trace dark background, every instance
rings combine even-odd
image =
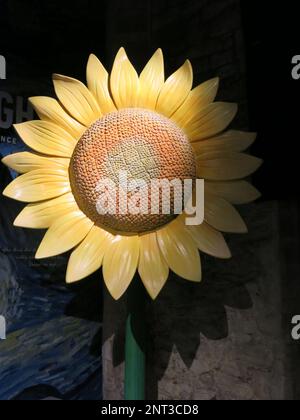
[[[298,197],[299,161],[299,117],[300,81],[291,80],[292,56],[300,53],[296,1],[279,2],[242,0],[114,0],[101,1],[81,0],[76,1],[0,0],[0,53],[7,59],[7,80],[1,82],[1,89],[15,96],[53,95],[51,73],[62,73],[85,81],[85,67],[88,56],[91,52],[95,53],[109,70],[119,46],[124,46],[137,69],[141,69],[156,48],[161,47],[164,51],[167,74],[176,69],[186,58],[190,58],[195,72],[195,84],[219,75],[222,81],[218,99],[237,102],[241,108],[233,127],[259,132],[258,138],[250,152],[264,159],[264,164],[252,180],[262,193],[261,201],[278,200],[280,204],[280,219],[281,255],[285,282],[282,296],[284,319],[289,320],[291,315],[299,312],[299,208]],[[72,289],[59,290],[56,283],[46,283],[50,288],[50,302],[59,299],[63,315],[72,315],[89,322],[100,322],[94,312],[101,311],[101,298],[97,279],[91,277],[85,285]],[[81,388],[71,384],[66,394],[69,398],[80,399],[87,395],[96,397],[101,392],[95,384],[95,377],[100,368],[91,362],[89,373],[82,379]],[[5,199],[2,203],[1,225],[7,230],[2,239],[2,247],[9,248],[21,239],[8,228],[20,208]],[[290,351],[296,374],[299,370],[299,348],[293,345]],[[9,182],[10,174],[1,164],[1,189]],[[10,153],[23,146],[18,143],[17,147],[0,144],[0,154]],[[30,235],[31,247],[35,247],[39,237],[38,233]],[[295,395],[300,398],[299,380],[295,379]],[[57,269],[59,279],[63,277],[62,261]],[[90,307],[96,290],[100,299]],[[49,319],[57,314],[50,304]],[[99,332],[93,343],[100,348]],[[13,130],[0,130],[0,134],[9,135]],[[45,276],[45,267],[40,267],[41,278]],[[23,395],[22,390],[16,388],[15,394]],[[31,293],[38,293],[32,288]]]

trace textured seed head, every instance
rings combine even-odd
[[[148,110],[137,108],[129,108],[108,114],[98,120],[87,130],[79,141],[72,156],[70,168],[70,175],[72,190],[80,209],[97,225],[122,233],[140,233],[154,230],[168,223],[175,217],[174,210],[174,200],[176,188],[171,190],[170,199],[170,214],[163,214],[162,199],[162,190],[152,180],[160,181],[165,179],[171,181],[175,179],[182,181],[196,178],[196,167],[193,151],[184,132],[173,122],[164,116]],[[116,187],[115,191],[102,189],[103,181],[109,179]],[[107,199],[107,215],[99,211],[99,202],[103,202],[104,195]],[[158,214],[151,214],[154,198],[159,197]],[[134,215],[129,203],[135,203],[135,208],[141,210]],[[135,180],[143,180],[142,184],[135,184]],[[127,191],[125,195],[121,194],[127,184]]]

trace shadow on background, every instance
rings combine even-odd
[[[200,284],[195,284],[179,278],[172,273],[166,285],[159,296],[154,302],[148,297],[147,312],[147,399],[154,400],[158,399],[158,384],[164,375],[175,347],[185,365],[190,369],[201,344],[200,334],[211,340],[220,340],[228,336],[228,327],[226,306],[242,310],[252,308],[252,300],[245,284],[253,280],[260,269],[259,262],[255,256],[245,252],[245,257],[252,267],[251,272],[244,276],[235,276],[230,274],[232,265],[234,273],[237,269],[237,259],[225,262],[203,257],[202,259],[204,276],[207,280]],[[126,297],[116,302],[105,292],[106,320],[103,335],[103,343],[114,335],[113,348],[113,366],[117,367],[124,361],[125,341],[126,305]],[[138,327],[133,323],[132,327],[136,337],[139,337]],[[140,277],[136,276],[134,281],[139,283]],[[245,265],[243,261],[238,261],[241,266]],[[228,268],[223,269],[224,263]]]

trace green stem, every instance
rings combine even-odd
[[[138,278],[135,278],[127,292],[128,306],[128,313],[126,325],[126,338],[125,361],[125,400],[145,400],[145,370],[146,326],[145,312],[146,296],[145,290]]]

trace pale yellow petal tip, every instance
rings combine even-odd
[[[120,59],[122,57],[123,59],[127,59],[127,55],[126,51],[124,47],[123,47],[119,48],[119,49],[116,55],[116,59]]]
[[[224,260],[228,260],[232,258],[232,254],[228,246],[227,246],[225,250],[224,248],[224,252],[219,258]]]
[[[228,104],[231,109],[231,111],[234,115],[235,116],[238,112],[238,108],[239,108],[237,103],[228,103]]]
[[[13,124],[13,128],[17,135],[23,140],[23,137],[25,137],[24,132],[24,130],[26,134],[26,129],[28,122],[22,122],[24,123]]]
[[[184,63],[184,67],[185,66],[189,68],[189,70],[193,71],[192,65],[190,60],[188,59],[186,59]]]
[[[89,275],[93,273],[94,272],[86,272],[88,271],[83,272],[82,270],[78,270],[78,264],[76,265],[72,259],[73,254],[70,258],[69,262],[67,267],[65,280],[67,284],[72,284],[77,283],[88,277]]]
[[[182,274],[179,276],[186,280],[195,283],[201,283],[202,281],[202,268],[200,260],[198,264],[194,264],[190,273],[184,273],[184,275]],[[189,264],[188,260],[187,263],[188,264]],[[176,272],[175,274],[177,274]]]
[[[3,196],[11,198],[12,197],[9,197],[7,189],[9,187],[6,187],[2,192],[2,194]]]
[[[44,240],[43,240],[40,245],[35,255],[35,259],[44,259],[49,258],[62,254],[62,252],[57,253],[52,247],[46,246],[48,245],[44,243]]]
[[[263,159],[257,157],[252,155],[247,155],[251,160],[252,158],[253,164],[253,169],[252,169],[250,174],[249,175],[254,173],[260,169],[264,162]]]
[[[35,222],[31,218],[26,215],[26,206],[19,214],[16,218],[13,223],[13,226],[20,228],[40,229],[43,229],[39,226],[37,226]]]
[[[23,218],[21,212],[16,218],[13,223],[13,226],[17,227],[21,227],[22,228],[27,226],[24,226],[24,223]]]
[[[210,84],[210,88],[215,88],[216,92],[218,91],[220,83],[220,77],[216,76],[218,77],[211,78],[213,79],[208,80],[201,85]],[[199,86],[201,86],[200,84]]]
[[[111,291],[110,293],[111,295],[114,300],[116,301],[120,300],[123,295],[124,294],[118,295],[114,295]]]
[[[45,251],[45,250],[41,248],[41,245],[36,252],[35,257],[35,259],[39,259],[37,260],[47,258],[48,256]]]
[[[106,286],[108,291],[114,300],[117,301],[121,299],[122,297],[126,292],[126,290],[121,292],[117,292],[116,290],[110,289]]]
[[[29,96],[28,101],[37,112],[40,106],[44,107],[43,101],[47,101],[52,100],[50,101],[55,101],[55,99],[50,97],[42,96],[33,96],[35,97],[30,97]]]
[[[153,301],[155,301],[159,295],[161,291],[155,292],[155,293],[153,292],[149,293],[151,292],[147,291],[150,297]]]
[[[163,286],[163,287],[162,287],[155,289],[147,287],[144,285],[145,288],[148,294],[153,301],[155,301],[161,293],[165,285],[166,281]]]
[[[57,73],[52,73],[52,78],[56,79],[57,78],[58,79],[66,77],[65,76],[61,74]]]
[[[235,227],[236,228],[232,230],[230,229],[223,233],[236,234],[248,234],[248,228],[245,222],[241,216],[240,217],[239,225]]]
[[[1,159],[1,161],[5,166],[9,167],[9,155],[4,157]]]
[[[67,284],[72,284],[77,283],[84,279],[87,276],[81,276],[73,272],[71,272],[68,268],[67,270],[66,277],[65,279]]]
[[[29,101],[31,105],[35,106],[35,105],[39,99],[42,97],[38,96],[32,96],[34,97],[29,97],[28,100]]]
[[[236,117],[238,113],[239,107],[237,103],[225,103],[225,104],[227,108],[225,113],[223,114],[226,115],[227,115],[229,120],[228,119],[228,124],[229,126]]]
[[[223,110],[224,115],[230,115],[231,120],[228,124],[235,118],[238,112],[239,107],[237,103],[231,102],[221,102],[217,103],[217,102],[214,104],[219,104],[221,108],[222,112]]]
[[[13,199],[17,199],[14,189],[10,188],[12,183],[10,184],[4,189],[2,193],[3,195],[3,196]]]
[[[169,272],[168,275],[168,277],[162,282],[162,286],[160,287],[154,287],[147,284],[148,283],[144,281],[143,282],[142,277],[140,272],[139,275],[148,294],[153,301],[157,299],[165,285],[169,276]]]
[[[119,63],[119,64],[125,61],[129,61],[129,59],[126,51],[124,47],[121,47],[118,51],[115,58],[115,63]]]
[[[122,298],[125,294],[127,290],[131,283],[132,279],[131,280],[126,288],[120,287],[116,287],[116,286],[111,284],[109,281],[105,280],[105,276],[103,276],[105,285],[109,293],[115,301],[117,301]]]
[[[257,161],[257,169],[258,169],[263,165],[264,161],[263,159],[255,157],[255,158]]]
[[[202,275],[201,273],[193,276],[191,276],[187,277],[186,275],[184,278],[185,280],[195,283],[201,283],[202,281]]]
[[[159,48],[155,51],[154,56],[156,56],[162,58],[163,61],[164,58],[164,54],[162,49],[160,48]]]
[[[96,64],[100,63],[100,61],[96,55],[92,53],[91,53],[88,58],[87,64],[87,68],[88,68],[94,64]]]
[[[73,80],[70,77],[56,73],[53,73],[52,76],[52,80],[55,81],[60,81]]]
[[[26,123],[19,123],[17,124],[13,124],[13,129],[20,135],[19,131],[23,128]]]
[[[192,88],[193,80],[193,68],[191,63],[189,59],[186,59],[180,70],[184,70],[186,78],[187,77],[190,81],[190,85],[191,83],[190,89]]]
[[[19,153],[14,153],[6,156],[2,159],[2,163],[9,168],[10,168],[16,172],[19,173],[23,173],[21,166],[22,166],[22,158],[28,155],[30,155],[30,153],[26,152],[17,152]],[[21,188],[18,190],[21,191]]]
[[[242,234],[248,234],[249,232],[249,230],[246,224],[244,224],[237,233]]]
[[[257,132],[248,132],[250,139],[251,137],[251,142],[254,143],[256,141],[258,134]]]
[[[40,260],[40,259],[44,259],[56,256],[56,255],[53,251],[45,249],[44,250],[44,246],[41,244],[37,251],[35,255],[35,259]]]
[[[1,162],[7,167],[15,170],[14,167],[15,158],[23,152],[17,152],[19,153],[14,153],[6,156],[1,159]],[[25,153],[24,151],[23,153]],[[17,170],[16,172],[18,172]]]
[[[99,60],[97,56],[93,53],[92,52],[89,56],[88,61],[93,60],[97,60],[98,61]]]
[[[254,198],[254,201],[259,200],[261,197],[262,199],[262,193],[258,190],[256,190],[257,194],[256,192],[256,198]]]
[[[53,73],[52,75],[52,79],[55,86],[57,83],[58,82],[74,82],[76,81],[77,83],[77,80],[71,77],[64,75],[56,73]]]
[[[251,199],[250,201],[249,199],[249,203],[257,201],[258,200],[262,197],[262,193],[251,184],[252,189],[253,193]],[[248,203],[244,203],[247,204],[248,204]]]

